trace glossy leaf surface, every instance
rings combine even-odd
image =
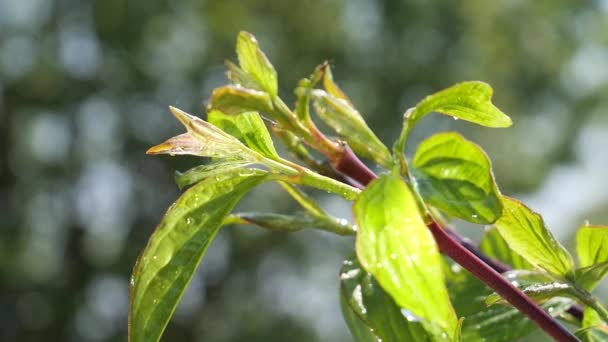
[[[489,127],[509,127],[512,123],[511,119],[491,103],[491,99],[493,92],[492,88],[486,83],[477,81],[469,81],[460,83],[441,91],[427,97],[417,104],[414,111],[411,114],[410,119],[414,124],[423,117],[431,112],[435,112],[448,115],[484,126]]]
[[[237,169],[242,168],[252,163],[251,162],[237,159],[238,160],[219,160],[208,164],[200,165],[183,172],[176,172],[175,178],[177,186],[181,189],[199,182],[206,178],[218,175]]]
[[[254,112],[247,112],[236,115],[227,115],[218,111],[210,111],[208,114],[208,120],[216,126],[220,128],[225,132],[236,138],[248,147],[266,157],[273,159],[278,158],[273,142],[267,129],[262,119],[258,113]]]
[[[413,173],[417,181],[417,186],[425,201],[451,215],[473,223],[486,224],[496,221],[502,213],[502,206],[499,192],[494,180],[490,162],[482,149],[475,144],[465,139],[458,133],[449,132],[434,135],[420,143],[413,159]]]
[[[356,241],[357,255],[364,269],[373,275],[379,283],[398,305],[424,320],[435,324],[452,337],[456,330],[457,318],[451,305],[443,279],[442,263],[437,246],[432,235],[423,221],[412,192],[397,174],[385,174],[371,183],[361,194],[354,204],[354,215],[358,229]]]
[[[495,227],[489,227],[486,231],[479,245],[480,250],[489,257],[511,266],[513,269],[524,270],[532,270],[534,267],[518,254],[511,249]]]
[[[340,276],[340,295],[343,314],[351,332],[357,341],[402,341],[421,342],[432,341],[420,321],[411,321],[406,318],[401,310],[388,294],[380,287],[371,274],[362,269],[357,259],[353,257],[344,261]]]
[[[247,32],[241,31],[238,36],[236,48],[240,66],[242,70],[256,80],[260,87],[272,96],[276,96],[278,91],[277,78],[277,74],[274,68],[266,56],[259,47],[257,40],[254,36]]]
[[[547,229],[541,216],[530,209],[520,202],[514,199],[505,196],[503,199],[503,215],[495,224],[500,234],[514,251],[523,257],[530,263],[535,266],[539,267],[553,274],[565,276],[573,272],[574,268],[573,260],[568,252],[555,238],[551,232]]]
[[[577,252],[581,268],[576,271],[577,281],[590,292],[608,273],[608,226],[597,226],[585,225],[579,229],[576,239],[577,247]]]
[[[582,329],[576,332],[576,335],[584,341],[587,342],[603,342],[608,340],[608,326],[603,322],[599,316],[594,310],[589,307],[585,307],[584,310],[582,325]]]
[[[245,88],[238,86],[224,86],[213,90],[209,103],[209,109],[216,109],[224,113],[232,115],[255,111],[255,112],[270,113],[273,109],[273,105],[270,96],[265,92]]]
[[[321,119],[331,127],[342,137],[346,140],[353,151],[362,156],[369,158],[385,168],[390,168],[392,164],[390,153],[388,149],[379,139],[367,125],[360,113],[345,100],[333,96],[321,90],[313,90],[313,102],[316,112]]]
[[[512,270],[502,274],[506,278],[515,286],[536,302],[542,302],[553,297],[570,297],[574,298],[575,289],[567,282],[556,280],[547,274],[533,271]],[[505,300],[496,293],[493,293],[486,298],[486,304],[490,305],[497,304],[508,304]]]
[[[250,150],[238,140],[215,126],[199,118],[186,113],[174,107],[170,107],[171,112],[184,126],[188,132],[169,139],[163,143],[150,148],[146,153],[151,154],[192,155],[207,157],[226,158],[237,158],[246,159],[250,158]]]
[[[579,268],[575,270],[575,278],[578,284],[588,291],[592,291],[599,283],[608,273],[608,261],[605,262],[586,267]]]
[[[228,69],[226,73],[227,78],[231,81],[234,85],[256,90],[263,90],[257,82],[256,80],[235,64],[229,61],[226,61],[225,64]]]
[[[220,227],[222,222],[242,196],[255,186],[267,180],[267,172],[251,169],[228,172],[215,178],[209,178],[188,189],[169,209],[152,235],[147,246],[136,263],[131,280],[131,303],[129,315],[129,338],[130,342],[157,341],[162,333],[201,260]]]

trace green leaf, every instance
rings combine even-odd
[[[585,225],[579,229],[576,237],[577,247],[577,252],[581,268],[582,267],[586,267],[601,263],[608,261],[608,226],[599,226]]]
[[[398,175],[391,174],[382,176],[374,181],[361,193],[354,206],[354,215],[358,229],[356,241],[357,255],[364,269],[373,275],[386,292],[390,294],[397,304],[423,320],[436,324],[441,330],[453,339],[458,320],[450,303],[443,277],[442,262],[437,246],[431,233],[426,226],[411,191]],[[436,331],[429,331],[435,335],[441,335]]]
[[[371,342],[382,341],[398,341],[425,342],[431,340],[420,321],[406,319],[401,310],[387,293],[380,287],[371,274],[364,271],[355,257],[345,259],[340,275],[340,295],[343,314],[352,334],[356,341],[367,341]]]
[[[512,122],[510,118],[492,104],[491,99],[493,92],[492,88],[486,83],[477,81],[469,81],[460,83],[441,91],[427,97],[417,104],[410,117],[410,121],[414,124],[427,114],[435,112],[448,115],[484,126],[498,128],[511,126]]]
[[[587,291],[592,291],[608,273],[608,261],[605,262],[586,267],[578,268],[575,271],[575,278],[577,283]]]
[[[247,223],[256,225],[270,230],[284,232],[295,232],[307,228],[314,228],[338,233],[342,232],[343,235],[351,234],[355,229],[344,220],[333,220],[320,218],[305,214],[295,215],[286,215],[271,213],[240,213],[233,215],[238,219],[241,224]]]
[[[259,47],[257,40],[254,36],[247,32],[241,31],[238,36],[236,49],[240,65],[244,72],[246,73],[256,80],[260,87],[274,97],[278,94],[277,74],[274,68],[266,56]]]
[[[212,176],[216,176],[235,169],[239,169],[251,164],[251,161],[240,160],[220,160],[207,164],[197,166],[182,173],[180,172],[176,172],[175,177],[176,182],[179,188],[183,189],[188,186],[192,185]]]
[[[475,144],[467,140],[458,133],[448,132],[434,135],[420,143],[414,156],[412,173],[416,179],[417,187],[424,200],[430,204],[452,215],[473,223],[485,224],[494,222],[501,216],[502,208],[499,191],[495,183],[490,162],[481,148]]]
[[[531,264],[526,261],[522,256],[516,253],[511,249],[495,227],[491,227],[486,229],[485,233],[479,245],[480,250],[489,257],[504,263],[515,269],[524,270],[530,270],[534,268]]]
[[[580,338],[586,342],[602,342],[608,340],[608,326],[602,321],[600,317],[595,310],[589,307],[585,307],[584,310],[582,325],[582,329],[580,329],[576,332],[576,336]]]
[[[224,173],[216,178],[209,178],[188,189],[168,210],[150,239],[134,268],[131,283],[131,302],[129,316],[129,342],[150,341],[158,341],[204,254],[220,227],[222,222],[242,196],[255,186],[265,181],[269,174],[261,170],[251,169],[249,170],[236,170]]]
[[[545,273],[541,273],[532,271],[512,270],[503,274],[511,283],[533,300],[537,302],[542,302],[548,299],[558,296],[576,298],[575,290],[572,285],[566,282],[553,279],[552,277]],[[501,304],[509,304],[505,300],[496,293],[491,293],[486,299],[486,305]]]
[[[263,90],[259,85],[256,80],[249,75],[243,70],[235,64],[229,61],[226,61],[225,64],[228,69],[226,73],[227,78],[236,86],[241,86],[245,88],[262,91]]]
[[[245,88],[238,86],[223,86],[213,90],[209,103],[208,110],[212,110],[215,109],[230,115],[239,114],[246,112],[254,112],[271,113],[273,110],[273,105],[270,96],[265,92]]]
[[[279,157],[276,151],[269,133],[262,119],[258,113],[254,112],[247,112],[236,115],[227,115],[218,111],[210,111],[208,114],[208,121],[220,128],[225,132],[236,138],[248,147],[266,157],[273,159],[278,159]]]
[[[392,158],[388,149],[379,139],[367,125],[360,113],[349,104],[346,100],[335,97],[321,90],[317,89],[312,91],[313,103],[317,114],[322,119],[342,137],[346,140],[353,151],[359,155],[369,158],[385,168],[390,169],[392,165]]]
[[[574,263],[568,251],[560,244],[546,227],[541,216],[533,211],[517,200],[503,196],[503,215],[495,224],[500,234],[514,251],[523,257],[534,266],[539,267],[553,274],[563,276],[567,276],[571,275],[574,269]]]
[[[174,116],[187,128],[187,133],[179,135],[149,149],[146,153],[151,154],[192,155],[207,157],[240,159],[251,160],[253,152],[240,142],[240,141],[211,124],[199,118],[186,113],[174,107],[169,107]]]

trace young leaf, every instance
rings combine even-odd
[[[292,215],[286,215],[271,213],[239,213],[232,216],[230,220],[236,223],[245,224],[245,223],[254,224],[260,227],[275,231],[284,232],[295,232],[307,228],[313,228],[332,232],[341,235],[352,235],[356,229],[345,220],[330,218],[321,218],[306,214]]]
[[[492,104],[491,99],[493,92],[492,88],[486,83],[477,81],[469,81],[460,83],[441,91],[427,97],[417,104],[416,108],[411,114],[410,121],[414,124],[427,114],[434,112],[452,116],[456,118],[472,122],[483,126],[500,128],[503,127],[509,127],[512,123],[511,119]]]
[[[523,257],[534,266],[539,267],[553,274],[563,276],[571,275],[574,269],[574,263],[569,253],[554,237],[551,232],[547,229],[541,216],[533,211],[517,200],[503,196],[503,215],[495,224],[500,234],[514,251]]]
[[[336,98],[340,99],[344,101],[351,107],[353,107],[352,103],[338,85],[334,82],[333,77],[329,64],[326,62],[323,66],[323,72],[324,70],[323,77],[323,85],[326,91],[331,95]]]
[[[199,182],[207,178],[225,173],[232,170],[242,168],[251,164],[251,161],[240,160],[220,160],[207,164],[200,165],[190,169],[182,173],[176,171],[175,178],[177,186],[181,189]]]
[[[344,261],[340,274],[340,296],[343,315],[356,341],[401,341],[422,342],[431,341],[430,337],[426,332],[421,321],[411,320],[406,319],[401,310],[387,293],[380,287],[371,274],[362,269],[358,261],[354,256]]]
[[[425,201],[449,214],[470,222],[482,224],[492,223],[498,219],[503,211],[499,191],[495,183],[490,162],[481,148],[475,144],[467,140],[458,133],[448,132],[434,135],[420,143],[413,159],[412,172],[416,179],[417,187]]]
[[[435,324],[452,338],[456,329],[458,320],[450,303],[446,287],[444,283],[441,258],[436,244],[431,233],[426,226],[411,191],[397,174],[384,175],[370,183],[355,202],[354,214],[358,229],[356,241],[357,256],[364,268],[375,277],[384,290],[388,292],[398,305],[424,320]]]
[[[270,96],[265,92],[245,88],[238,86],[223,86],[213,90],[211,97],[209,101],[208,110],[212,110],[215,109],[227,114],[240,114],[244,112],[253,112],[271,113],[273,110],[273,105]]]
[[[323,120],[348,142],[353,151],[360,155],[371,159],[385,168],[390,169],[392,165],[392,160],[391,155],[388,149],[379,139],[367,125],[361,114],[346,101],[335,97],[321,90],[312,90],[313,102],[316,112],[319,116]]]
[[[169,209],[152,235],[146,247],[135,265],[131,281],[131,299],[129,315],[129,342],[158,341],[204,254],[220,227],[222,222],[242,196],[255,186],[265,181],[268,174],[261,170],[251,169],[244,173],[241,169],[227,172],[215,178],[209,178],[188,189]]]
[[[518,254],[511,249],[495,227],[491,227],[486,229],[485,233],[479,245],[480,251],[492,258],[511,266],[512,268],[520,270],[532,270],[534,267]]]
[[[266,157],[273,159],[278,159],[279,157],[274,147],[273,142],[267,129],[259,114],[255,112],[247,112],[236,115],[227,115],[218,111],[209,111],[208,116],[208,121],[232,136],[236,138],[248,147]]]
[[[246,73],[256,80],[260,87],[267,92],[273,97],[277,96],[278,91],[277,78],[277,74],[274,68],[266,56],[259,47],[256,38],[248,32],[241,31],[238,36],[236,49],[240,65],[244,72]]]
[[[186,113],[174,107],[169,107],[174,116],[187,128],[187,133],[179,135],[151,148],[146,152],[149,154],[163,154],[180,155],[184,154],[208,157],[243,159],[251,159],[251,151],[238,140],[211,124],[201,119]]]
[[[225,64],[228,69],[226,73],[227,78],[236,86],[241,86],[245,88],[262,91],[263,90],[259,85],[256,80],[249,75],[243,70],[235,64],[229,61],[226,61]]]

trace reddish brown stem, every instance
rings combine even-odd
[[[580,341],[535,303],[496,271],[489,266],[450,236],[446,231],[435,222],[431,222],[429,226],[441,251],[470,272],[499,294],[508,302],[532,320],[543,330],[556,340],[561,342]]]
[[[580,341],[539,306],[502,276],[499,272],[504,272],[509,269],[506,265],[499,263],[485,256],[483,261],[477,254],[484,255],[469,242],[455,233],[443,229],[438,223],[433,221],[429,224],[429,228],[433,234],[441,252],[451,258],[500,295],[508,302],[533,321],[543,330],[557,341],[563,342]],[[354,180],[364,186],[377,177],[370,169],[366,167],[346,145],[345,152],[334,166],[336,170],[350,179]],[[474,249],[478,253],[472,253],[467,247]],[[578,310],[572,310],[571,314],[575,314]],[[458,236],[457,240],[452,236]],[[492,263],[492,267],[487,264]]]

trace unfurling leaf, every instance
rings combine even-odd
[[[228,69],[226,73],[227,78],[236,86],[241,86],[245,88],[262,91],[263,90],[259,85],[256,80],[235,64],[229,61],[226,61],[225,64]]]
[[[211,110],[215,109],[227,114],[240,114],[246,112],[255,112],[270,113],[273,109],[273,105],[270,97],[268,93],[238,86],[223,86],[213,90],[209,103],[208,109]]]
[[[568,251],[560,244],[546,227],[541,216],[533,211],[517,200],[503,196],[503,214],[500,219],[496,221],[495,225],[501,235],[513,250],[524,258],[533,265],[541,268],[553,274],[563,276],[571,275],[574,270],[574,263]]]
[[[236,49],[240,66],[244,72],[257,81],[258,85],[272,96],[277,96],[278,90],[276,71],[266,56],[259,47],[258,43],[255,37],[249,33],[244,31],[241,31],[238,36]]]
[[[392,165],[391,155],[388,149],[379,139],[367,125],[360,113],[349,104],[346,100],[335,97],[322,90],[312,90],[313,102],[316,112],[321,118],[341,136],[346,140],[353,151],[359,155],[369,158],[385,168],[390,169]]]
[[[273,159],[278,159],[279,157],[274,147],[273,142],[266,127],[259,114],[255,112],[247,112],[236,115],[227,115],[218,111],[209,111],[208,116],[208,121],[232,136],[236,138],[248,147],[266,157]]]
[[[411,321],[403,314],[401,310],[389,295],[383,290],[370,273],[363,270],[355,256],[344,261],[340,274],[340,299],[343,315],[352,334],[357,342],[398,341],[421,342],[431,341],[431,337],[426,332],[420,320],[415,320],[410,316]]]
[[[356,241],[357,256],[365,270],[373,275],[378,282],[400,307],[407,310],[416,316],[439,327],[440,332],[425,327],[432,335],[439,336],[443,333],[454,336],[458,321],[450,302],[443,278],[442,262],[435,240],[424,222],[412,192],[397,174],[383,175],[374,181],[361,193],[354,206],[354,215],[358,229]]]
[[[470,222],[482,224],[492,223],[498,219],[503,211],[499,192],[494,180],[490,162],[481,148],[475,144],[467,140],[458,133],[449,132],[436,134],[420,143],[413,159],[412,171],[416,179],[417,187],[425,201],[449,214]]]
[[[185,154],[208,157],[242,159],[246,159],[250,158],[250,150],[237,139],[224,132],[220,129],[201,119],[186,113],[174,107],[169,107],[174,116],[187,128],[187,133],[171,138],[163,143],[153,147],[146,152],[149,154],[162,154],[181,155]]]
[[[495,227],[488,227],[480,243],[479,247],[480,251],[487,255],[489,257],[506,264],[517,270],[532,270],[534,267],[518,254],[511,249]]]
[[[242,168],[251,164],[251,161],[238,160],[219,160],[208,164],[200,165],[183,172],[176,172],[175,178],[177,186],[181,189],[199,182],[207,178],[225,173],[232,170]]]
[[[419,102],[410,116],[411,123],[415,123],[423,117],[431,112],[435,112],[448,115],[484,126],[489,127],[509,127],[512,123],[511,119],[492,104],[491,99],[493,91],[489,85],[483,82],[474,81],[460,83],[441,91],[431,95]]]
[[[143,342],[158,341],[204,254],[220,227],[224,218],[228,215],[237,202],[252,188],[268,179],[268,172],[252,169],[245,173],[241,170],[230,171],[212,178],[208,178],[187,190],[169,209],[152,235],[146,247],[135,265],[131,281],[131,302],[129,314],[129,342]]]

